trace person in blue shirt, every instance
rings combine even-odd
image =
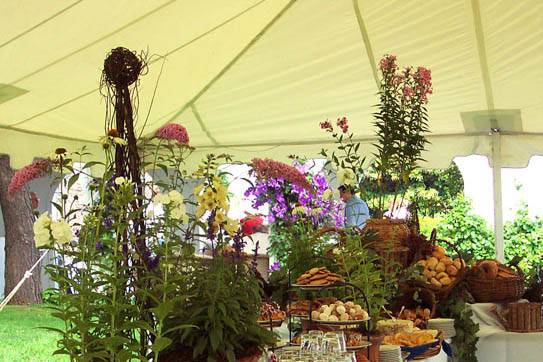
[[[364,228],[366,221],[370,216],[368,207],[366,203],[353,193],[352,187],[345,185],[341,185],[338,189],[340,193],[340,197],[345,204],[345,227],[353,227]]]

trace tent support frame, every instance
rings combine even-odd
[[[493,128],[491,136],[492,138],[492,161],[493,183],[494,218],[494,224],[495,246],[497,260],[504,262],[504,244],[503,221],[502,183],[501,170],[501,137],[499,129]]]

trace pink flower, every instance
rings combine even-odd
[[[34,192],[30,192],[31,200],[31,206],[33,210],[37,209],[39,205],[39,200],[37,196]]]
[[[380,60],[379,66],[382,72],[384,72],[395,71],[398,67],[397,63],[396,62],[396,56],[387,54]]]
[[[338,118],[336,123],[338,127],[340,127],[341,128],[343,133],[347,133],[348,131],[349,126],[348,125],[348,121],[346,117],[345,116],[341,118]]]
[[[412,87],[407,85],[403,88],[403,94],[406,99],[406,100],[410,100],[413,96],[414,95],[414,91]]]
[[[327,120],[323,122],[320,122],[320,128],[323,129],[327,130],[327,131],[331,132],[333,131],[333,127],[330,121],[328,120]]]
[[[431,70],[423,67],[418,67],[416,71],[413,76],[415,83],[415,89],[422,102],[426,103],[428,99],[428,95],[433,93],[432,85]]]
[[[177,142],[182,145],[188,145],[189,141],[189,137],[186,128],[179,124],[175,124],[167,124],[158,129],[155,134],[155,137],[165,140],[173,140]]]
[[[251,165],[255,173],[257,178],[263,179],[267,179],[271,178],[276,179],[284,179],[292,184],[307,190],[312,190],[311,185],[304,175],[294,167],[278,161],[267,159],[253,158]]]
[[[18,192],[29,182],[33,180],[41,177],[45,175],[51,168],[51,164],[49,160],[35,160],[32,164],[28,165],[17,171],[15,173],[12,178],[8,187],[8,195],[12,196]]]

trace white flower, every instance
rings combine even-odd
[[[155,217],[155,214],[153,210],[149,210],[147,213],[147,217],[151,219]]]
[[[183,195],[179,192],[177,190],[173,190],[169,192],[168,195],[171,201],[177,204],[182,204],[184,200]]]
[[[161,204],[165,205],[169,204],[171,200],[169,196],[165,194],[164,194],[159,193],[154,196],[153,201],[158,204]]]
[[[69,224],[63,219],[58,221],[51,224],[51,232],[53,237],[58,243],[63,244],[69,243],[73,239],[73,235],[72,230]]]
[[[337,176],[340,184],[343,185],[351,186],[355,185],[356,181],[356,177],[354,172],[350,169],[346,169],[340,168],[337,172]]]

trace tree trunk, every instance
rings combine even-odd
[[[9,156],[0,154],[0,206],[2,210],[5,228],[5,285],[4,296],[8,294],[23,277],[25,273],[39,258],[39,252],[35,246],[33,231],[33,225],[34,217],[32,211],[28,187],[25,186],[23,190],[12,197],[8,198],[7,189],[14,171],[10,168]],[[40,270],[38,266],[34,271],[32,276],[26,281],[11,300],[10,304],[28,304],[41,303],[41,285]]]

